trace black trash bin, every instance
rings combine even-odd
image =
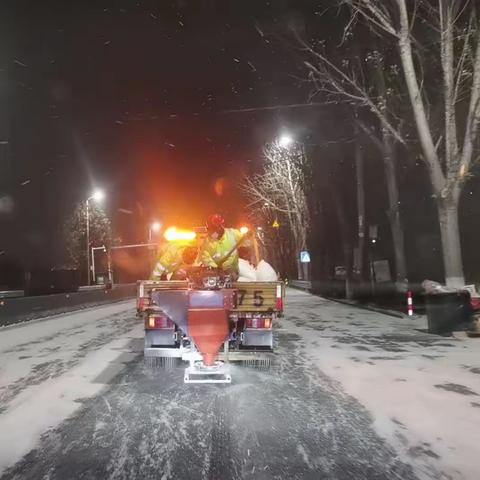
[[[458,291],[454,292],[440,292],[426,295],[426,309],[429,333],[444,333],[451,332],[458,328],[462,323],[467,321],[472,313],[470,303],[470,295],[468,291]]]

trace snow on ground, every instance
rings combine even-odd
[[[444,472],[446,478],[474,480],[480,478],[478,458],[480,451],[480,339],[459,339],[426,334],[426,319],[400,319],[331,302],[299,291],[290,291],[288,295],[286,319],[281,322],[285,329],[300,336],[306,345],[306,356],[311,358],[319,369],[340,383],[343,389],[367,408],[373,417],[376,431],[390,442],[402,456],[403,460],[415,466],[417,475],[432,479],[432,468]]]
[[[411,479],[416,478],[473,480],[479,478],[476,458],[480,452],[480,340],[472,339],[460,340],[426,334],[425,319],[398,319],[321,299],[299,291],[288,291],[286,318],[279,321],[278,346],[275,370],[255,371],[239,366],[232,367],[233,383],[227,386],[183,385],[183,365],[167,371],[152,371],[144,365],[141,353],[142,324],[134,315],[133,301],[111,305],[0,329],[0,472],[5,471],[6,478],[220,478],[265,479],[302,478]]]
[[[342,390],[339,384],[312,366],[310,358],[304,355],[304,341],[285,327],[278,330],[278,349],[272,365],[269,369],[240,365],[231,365],[233,381],[230,385],[195,385],[183,383],[184,364],[157,369],[139,355],[127,364],[100,394],[82,401],[82,408],[56,428],[47,432],[33,450],[2,476],[2,480],[75,479],[142,480],[228,479],[233,480],[316,480],[320,479],[351,480],[418,480],[409,464],[400,461],[394,449],[373,430],[371,417],[365,408]]]
[[[110,365],[110,376],[118,372],[117,364],[129,361],[135,354],[129,352],[129,343],[143,335],[141,322],[135,317],[133,301],[128,301],[69,314],[0,329],[0,445],[0,472],[17,461],[34,447],[44,432],[57,426],[81,406],[78,400],[99,394],[108,378],[104,370]]]

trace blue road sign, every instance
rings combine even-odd
[[[310,263],[311,259],[310,260],[310,255],[308,251],[301,251],[300,254],[300,259],[301,263]]]

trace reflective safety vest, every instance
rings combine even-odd
[[[219,239],[212,239],[210,236],[206,238],[201,248],[200,259],[202,265],[214,268],[219,266],[217,263],[227,255],[230,250],[236,245],[243,236],[241,232],[237,229],[229,228],[225,228],[223,236]],[[238,271],[238,250],[237,248],[220,267],[224,270]],[[242,242],[243,246],[248,242]]]
[[[169,243],[166,248],[161,255],[156,263],[152,273],[152,278],[159,277],[165,274],[173,273],[182,267],[184,262],[182,256],[184,249],[189,245],[183,244],[173,243]]]

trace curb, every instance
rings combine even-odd
[[[349,300],[329,297],[313,293],[307,288],[305,288],[299,285],[295,285],[289,284],[287,285],[298,290],[306,291],[313,295],[335,302],[353,307],[371,311],[393,317],[398,318],[404,319],[409,318],[406,314],[396,311],[385,309],[371,305],[365,304],[361,304],[357,302]]]
[[[409,317],[403,313],[369,305],[360,304],[354,301],[345,300],[336,298],[324,297],[332,301],[346,305],[383,314],[389,316],[404,319]]]

